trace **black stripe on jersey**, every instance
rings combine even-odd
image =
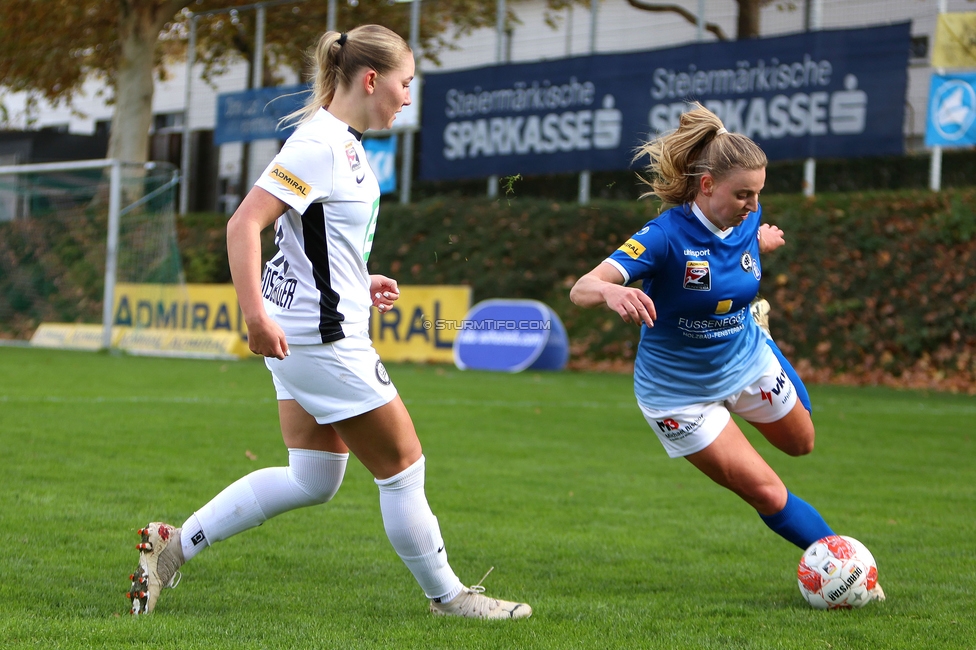
[[[319,302],[320,312],[318,329],[323,343],[333,342],[345,338],[340,324],[345,318],[338,310],[339,296],[331,286],[328,245],[323,204],[316,202],[311,204],[302,216],[305,252],[311,263],[314,282],[319,294]]]

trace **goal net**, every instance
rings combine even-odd
[[[185,285],[177,240],[175,209],[178,173],[168,162],[133,165],[108,160],[0,167],[0,341],[29,341],[41,323],[65,323],[103,326],[106,342],[110,340],[114,289],[120,283],[142,283],[171,289]]]

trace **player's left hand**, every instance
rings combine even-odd
[[[783,230],[777,226],[768,224],[762,224],[759,228],[758,236],[760,253],[766,253],[774,250],[785,244],[785,238]]]
[[[383,275],[370,275],[370,293],[372,304],[381,313],[388,311],[399,297],[399,292],[396,281]]]

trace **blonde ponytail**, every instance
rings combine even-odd
[[[411,51],[405,40],[394,32],[380,25],[363,25],[344,33],[329,31],[323,34],[309,56],[314,68],[311,94],[302,108],[282,118],[281,124],[286,125],[302,124],[310,119],[321,109],[330,105],[338,88],[349,84],[356,73],[362,69],[371,69],[382,75],[394,70]]]
[[[700,177],[707,173],[719,180],[735,169],[757,170],[767,166],[767,158],[758,145],[745,135],[727,131],[718,117],[699,103],[695,109],[680,116],[678,129],[648,142],[639,148],[634,160],[648,156],[650,161],[646,169],[647,177],[642,176],[641,180],[652,189],[640,197],[656,196],[667,203],[678,205],[692,201],[698,193]]]

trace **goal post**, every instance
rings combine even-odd
[[[176,237],[175,200],[179,171],[168,163],[131,164],[114,159],[80,161],[0,166],[0,339],[28,339],[42,322],[54,320],[81,323],[101,322],[101,349],[112,348],[115,291],[121,275],[124,282],[151,281],[185,285]],[[99,274],[102,280],[101,297],[96,294]]]

